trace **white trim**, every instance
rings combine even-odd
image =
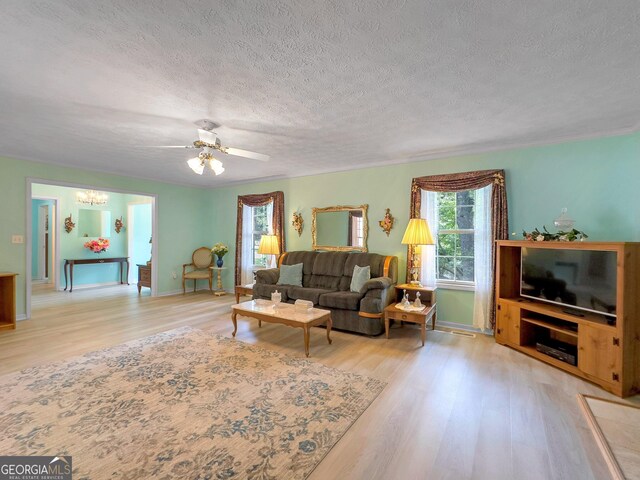
[[[31,227],[32,217],[31,209],[32,191],[32,184],[50,185],[73,188],[105,190],[109,192],[145,196],[151,198],[152,212],[152,248],[154,252],[158,252],[158,194],[85,184],[32,177],[26,177],[25,199],[26,211],[25,219],[26,245],[26,266],[25,279],[26,283],[25,296],[25,315],[27,319],[31,318],[32,280],[32,237]],[[54,261],[57,267],[60,263],[60,245],[59,236],[61,235],[63,218],[60,214],[60,201],[54,197],[46,197],[38,196],[39,199],[50,199],[56,201],[55,236],[56,236]],[[152,280],[151,297],[157,296],[157,282],[158,276],[157,259],[155,255],[152,259]],[[57,269],[52,269],[55,276],[54,289],[60,291],[59,279],[60,275]]]
[[[497,152],[555,145],[559,144],[634,134],[640,131],[640,123],[610,130],[581,134],[560,136],[549,139],[542,139],[525,142],[506,143],[502,145],[469,146],[457,148],[433,150],[407,154],[390,161],[384,160],[363,165],[354,165],[341,168],[321,169],[310,174],[305,173],[265,176],[253,179],[232,181],[208,186],[185,182],[172,182],[156,178],[134,175],[129,173],[102,169],[89,169],[67,163],[51,161],[45,161],[27,156],[12,156],[11,158],[17,160],[23,160],[41,164],[57,165],[65,168],[94,173],[102,173],[116,177],[139,179],[167,185],[173,185],[208,190],[295,178],[305,177],[372,168],[380,168],[388,166],[414,163],[423,161],[448,158],[452,157],[477,155]],[[134,193],[151,197],[150,193]],[[118,193],[115,189],[108,188],[102,188]],[[43,181],[38,181],[34,183],[48,183]]]
[[[25,314],[18,314],[20,315],[16,315],[16,321],[20,321],[27,320],[27,315]]]
[[[310,174],[304,173],[285,175],[277,175],[247,180],[234,181],[209,187],[211,189],[222,188],[288,179],[321,175],[373,168],[381,168],[394,165],[408,164],[431,160],[440,160],[455,157],[460,157],[546,146],[603,138],[608,138],[633,134],[640,131],[640,124],[602,132],[593,132],[588,134],[563,136],[550,139],[543,139],[527,142],[519,142],[501,145],[493,145],[434,150],[406,155],[390,161],[372,162],[366,165],[349,166],[341,168],[329,169],[323,169]]]
[[[455,290],[468,291],[475,292],[475,283],[473,282],[462,281],[442,280],[436,280],[436,287],[441,289],[450,290]]]

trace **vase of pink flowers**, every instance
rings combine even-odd
[[[84,243],[84,247],[95,253],[100,254],[98,253],[106,252],[110,245],[110,240],[100,237],[95,240],[91,240]]]

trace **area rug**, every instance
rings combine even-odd
[[[578,395],[579,402],[588,424],[601,451],[613,479],[620,480],[640,479],[640,407],[606,399],[584,395]]]
[[[304,479],[308,475],[385,387],[384,382],[331,368],[316,362],[290,357],[232,339],[184,327],[55,364],[37,367],[0,377],[0,452],[4,455],[72,455],[74,478],[161,479]]]

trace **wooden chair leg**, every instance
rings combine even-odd
[[[182,280],[183,294],[183,296],[186,292],[186,280],[184,276],[183,276]]]

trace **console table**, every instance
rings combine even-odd
[[[73,286],[73,275],[74,265],[93,264],[116,263],[120,263],[120,284],[124,284],[123,277],[125,263],[126,265],[126,277],[127,281],[126,283],[128,286],[129,264],[128,257],[113,257],[109,258],[81,259],[65,259],[64,267],[65,285],[64,289],[66,292],[68,283],[67,280],[67,270],[69,270],[69,277],[70,281],[69,284],[70,288],[68,292],[72,292]]]

